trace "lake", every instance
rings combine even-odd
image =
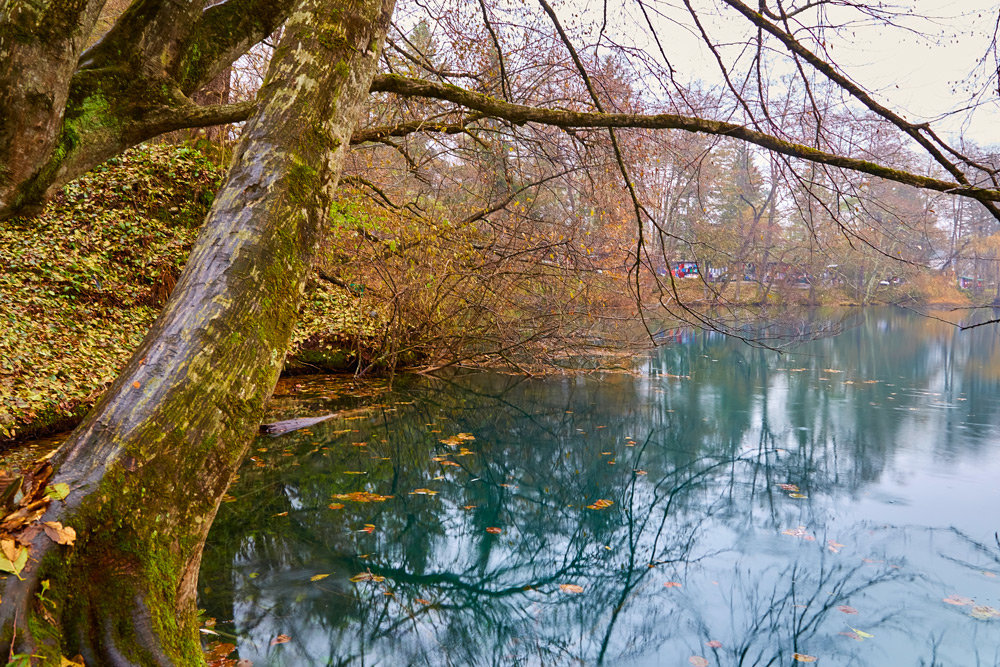
[[[965,331],[899,309],[858,312],[841,335],[810,341],[782,355],[713,334],[675,332],[668,345],[637,358],[634,373],[581,373],[535,379],[489,372],[459,373],[448,379],[405,377],[384,394],[310,378],[276,404],[277,414],[290,417],[347,409],[342,417],[282,436],[258,438],[212,528],[203,558],[199,603],[220,634],[256,665],[794,665],[998,665],[1000,659],[1000,340],[993,325]]]

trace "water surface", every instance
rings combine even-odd
[[[682,336],[638,363],[636,374],[585,374],[537,379],[477,372],[445,380],[414,378],[398,384],[372,410],[257,443],[208,537],[201,577],[200,605],[255,665],[504,665],[539,664],[692,665],[791,665],[799,653],[825,665],[1000,665],[1000,363],[996,329],[985,327],[965,332],[898,310],[859,314],[860,325],[834,338],[814,341],[783,355],[707,334]],[[350,400],[320,386],[306,386],[301,402],[283,405],[288,411],[320,413]],[[361,491],[390,498],[360,502],[344,495]]]

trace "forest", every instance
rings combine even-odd
[[[239,476],[280,376],[328,370],[389,377],[477,368],[529,376],[559,374],[585,355],[600,368],[622,368],[640,350],[680,341],[688,326],[771,352],[804,332],[819,337],[815,308],[896,304],[968,327],[992,327],[990,307],[1000,304],[1000,165],[991,137],[974,132],[997,104],[997,7],[947,11],[918,2],[882,6],[839,0],[717,0],[604,4],[363,0],[5,1],[0,10],[0,266],[0,441],[13,451],[30,438],[74,428],[49,455],[2,471],[0,633],[12,664],[203,664],[196,599],[203,549],[222,500]],[[920,70],[901,77],[902,64],[869,47],[873,38],[914,42],[913,53],[953,49],[955,63],[925,113],[893,88],[921,88]]]

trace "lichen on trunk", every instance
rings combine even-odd
[[[313,255],[320,238],[344,153],[365,99],[392,8],[392,0],[301,0],[292,14],[260,94],[258,111],[245,130],[226,182],[216,200],[168,304],[112,388],[54,457],[54,484],[67,484],[72,491],[65,500],[53,502],[41,520],[59,521],[78,530],[75,547],[57,546],[40,532],[30,540],[32,560],[19,579],[7,576],[2,594],[0,639],[15,653],[41,655],[58,662],[58,654],[82,654],[89,664],[181,664],[202,662],[195,624],[194,598],[201,547],[219,503],[259,423],[262,406],[277,380]],[[43,580],[51,582],[46,604],[36,598]]]

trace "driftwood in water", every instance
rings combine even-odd
[[[294,431],[309,427],[336,417],[340,416],[340,413],[332,413],[316,417],[298,418],[265,424],[261,424],[260,431],[261,435],[277,436]]]

